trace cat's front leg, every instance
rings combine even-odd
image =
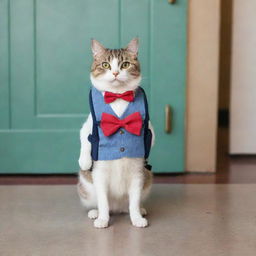
[[[90,169],[92,165],[91,150],[91,144],[88,140],[88,135],[91,134],[92,130],[92,119],[91,114],[90,114],[87,119],[80,131],[81,151],[80,149],[79,165],[82,170],[88,170]]]
[[[108,173],[106,169],[104,168],[98,167],[94,167],[93,172],[93,182],[95,186],[96,195],[97,195],[98,215],[97,220],[96,218],[93,225],[97,228],[104,228],[108,227],[109,219],[109,209],[108,194],[107,173]]]
[[[85,150],[81,149],[79,160],[79,165],[82,171],[83,170],[88,170],[90,169],[92,165],[92,161],[90,152],[87,150]]]
[[[142,179],[140,176],[138,177],[133,177],[129,190],[129,208],[130,218],[133,225],[137,227],[146,227],[148,224],[148,222],[146,218],[142,217],[142,213],[140,208],[141,196],[143,186]]]

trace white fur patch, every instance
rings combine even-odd
[[[112,74],[114,72],[119,72],[119,74],[121,70],[118,66],[118,59],[117,58],[113,58],[113,59],[110,64],[111,66],[111,70]]]

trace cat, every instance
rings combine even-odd
[[[131,158],[125,157],[118,159],[93,161],[91,155],[92,146],[87,137],[92,133],[93,120],[91,112],[83,125],[80,131],[81,148],[79,160],[79,164],[81,169],[79,173],[78,192],[82,203],[88,210],[88,217],[94,220],[94,226],[97,228],[106,228],[109,224],[109,213],[114,213],[129,212],[132,224],[137,227],[146,227],[148,223],[147,219],[144,217],[147,213],[145,209],[141,207],[141,203],[148,195],[150,191],[152,183],[152,172],[144,167],[145,158],[141,157]],[[96,40],[92,38],[91,45],[93,60],[91,68],[90,78],[92,85],[103,95],[107,92],[117,93],[120,94],[129,91],[136,91],[140,84],[141,78],[140,64],[138,58],[138,38],[133,38],[126,48],[116,49],[110,49],[106,48]],[[129,102],[119,97],[109,105],[118,117],[121,117],[128,106]],[[152,140],[151,147],[154,143],[155,135],[152,125],[149,120],[149,128],[152,134]]]

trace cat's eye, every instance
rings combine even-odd
[[[109,69],[110,68],[110,64],[108,62],[104,62],[103,61],[102,66],[104,69]]]
[[[122,69],[127,69],[130,65],[130,63],[128,62],[123,62],[121,66]]]

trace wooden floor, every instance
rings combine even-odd
[[[217,170],[215,174],[205,173],[166,174],[156,174],[154,179],[154,183],[165,183],[188,184],[252,184],[256,183],[256,156],[228,156],[228,129],[220,129],[218,137],[219,138],[218,149],[218,161]],[[32,184],[77,184],[77,175],[0,175],[0,185]]]
[[[131,224],[129,214],[112,214],[110,218],[110,225],[107,229],[101,230],[93,228],[93,221],[87,217],[86,211],[81,205],[74,185],[42,186],[37,185],[17,186],[0,186],[0,256],[42,255],[81,256],[87,255],[114,256],[118,255],[153,256],[166,256],[170,255],[187,256],[256,256],[255,234],[256,206],[255,200],[256,188],[254,184],[175,184],[154,184],[150,196],[144,205],[148,212],[149,227],[144,229],[135,228]]]

